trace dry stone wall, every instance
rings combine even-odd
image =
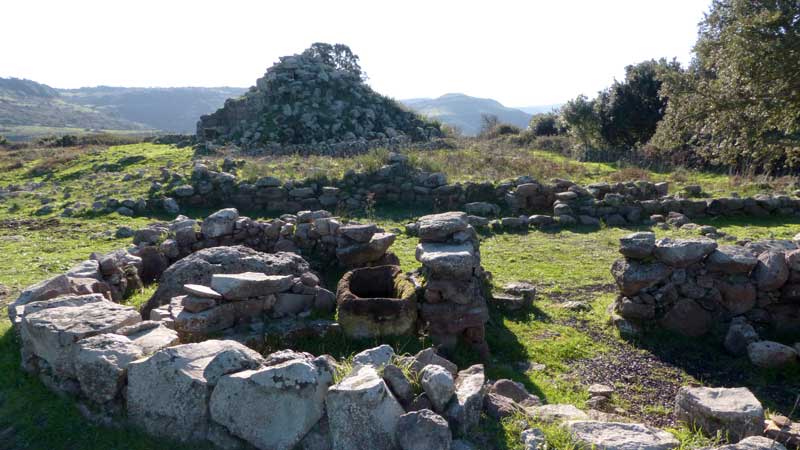
[[[683,239],[656,239],[654,233],[641,232],[622,237],[620,251],[624,257],[614,262],[611,271],[621,292],[613,306],[612,318],[622,332],[637,333],[644,328],[658,326],[691,337],[698,337],[714,331],[724,337],[725,346],[732,354],[747,354],[754,364],[766,367],[777,367],[797,362],[797,351],[788,345],[763,339],[759,335],[783,335],[800,333],[800,251],[796,241],[780,240],[753,241],[721,246],[707,238]]]

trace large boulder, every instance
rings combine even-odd
[[[686,267],[701,261],[709,254],[717,248],[717,243],[711,239],[703,238],[698,238],[674,240],[669,238],[658,239],[655,244],[654,255],[662,262],[672,267]]]
[[[213,421],[224,426],[230,433],[262,449],[291,450],[312,428],[324,414],[324,400],[328,388],[332,383],[333,376],[324,360],[316,361],[305,358],[297,358],[268,367],[244,371],[221,377],[211,395],[210,412]]]
[[[776,290],[785,284],[789,277],[789,268],[785,257],[784,252],[768,251],[759,255],[757,264],[753,272],[753,277],[757,284],[759,290],[767,291]]]
[[[24,349],[46,361],[56,375],[74,378],[76,374],[74,358],[78,340],[104,333],[113,332],[117,329],[140,322],[141,318],[134,308],[116,304],[96,293],[82,296],[66,296],[26,305],[20,324],[20,334]]]
[[[452,430],[465,435],[469,429],[477,425],[480,418],[485,392],[485,377],[483,365],[479,364],[470,367],[459,372],[456,379],[455,394],[445,412],[445,416],[449,423]]]
[[[786,450],[785,446],[771,439],[760,436],[752,436],[742,440],[735,444],[724,445],[720,447],[715,448],[715,450]]]
[[[678,447],[681,443],[671,434],[659,429],[642,424],[632,423],[604,422],[594,421],[571,421],[565,425],[573,440],[583,446],[600,450],[670,450]]]
[[[759,435],[763,432],[764,412],[762,405],[747,388],[725,388],[691,387],[684,386],[679,391],[676,397],[675,411],[677,419],[698,427],[706,434],[712,436],[721,431],[732,440],[737,441],[746,437]]]
[[[210,285],[214,274],[233,274],[247,272],[257,272],[269,275],[290,275],[299,276],[311,270],[308,263],[297,254],[281,252],[269,254],[260,252],[244,246],[222,246],[200,250],[178,261],[171,266],[162,274],[157,290],[142,309],[142,317],[149,318],[152,309],[169,303],[172,298],[183,293],[183,284],[193,284]]]
[[[646,263],[630,260],[621,259],[615,261],[612,266],[611,272],[621,292],[625,296],[633,296],[643,289],[650,287],[667,278],[671,273],[673,269],[662,263],[658,262]]]
[[[429,409],[422,409],[422,410],[410,412],[401,416],[398,421],[397,430],[398,442],[402,450],[450,450],[452,441],[452,436],[448,424],[446,420]]]
[[[429,365],[424,367],[420,374],[420,384],[433,405],[435,411],[439,412],[443,411],[455,392],[455,384],[452,375],[443,367],[436,365]]]
[[[149,357],[131,363],[128,367],[127,413],[131,422],[151,434],[184,442],[205,440],[208,436],[209,426],[209,399],[216,383],[225,375],[259,367],[264,362],[260,355],[237,342],[231,341],[209,340],[201,343],[179,345],[161,350]]]
[[[326,401],[326,407],[334,450],[347,450],[365,448],[377,450],[395,450],[398,444],[396,432],[399,419],[405,412],[372,366],[359,366],[356,371],[345,378],[340,382],[330,387]]]

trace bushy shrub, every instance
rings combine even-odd
[[[559,115],[555,112],[550,112],[546,113],[534,114],[530,121],[529,126],[532,133],[536,136],[554,136],[562,134],[565,131],[559,120]]]

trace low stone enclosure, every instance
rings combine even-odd
[[[493,420],[519,415],[545,422],[562,422],[573,440],[583,447],[674,449],[680,444],[670,433],[602,411],[615,390],[601,384],[589,387],[592,410],[582,411],[571,405],[546,404],[511,380],[487,381],[482,364],[461,369],[443,357],[460,340],[488,357],[484,326],[488,318],[487,274],[481,266],[479,240],[465,213],[453,212],[421,217],[407,228],[420,239],[415,254],[422,267],[404,274],[389,249],[395,236],[372,224],[347,223],[324,211],[308,211],[263,222],[240,216],[235,209],[223,209],[198,222],[184,217],[135,231],[131,248],[95,255],[65,273],[25,289],[8,310],[21,344],[22,368],[41,379],[50,389],[76,397],[81,413],[104,424],[128,423],[152,435],[183,442],[208,442],[221,449],[443,450],[477,448],[462,440],[485,414]],[[786,449],[772,440],[800,445],[800,429],[785,418],[773,417],[766,422],[761,404],[745,389],[685,388],[676,397],[676,415],[711,435],[720,431],[738,445],[718,449]],[[436,345],[411,356],[396,355],[388,344],[366,350],[346,362],[287,349],[266,354],[265,339],[277,336],[286,349],[296,336],[324,339],[331,333],[376,340],[397,335],[426,333]],[[158,280],[158,288],[141,310],[121,303],[145,284]],[[531,302],[535,288],[519,283],[501,301],[517,306]],[[323,287],[318,270],[332,270],[336,265],[349,269],[333,292]],[[546,449],[543,432],[531,427],[519,436],[526,449]],[[337,308],[337,322],[307,317],[315,310],[329,313]],[[648,239],[631,238],[642,251],[627,256],[645,258]]]
[[[232,206],[245,210],[268,211],[279,213],[294,213],[303,210],[361,211],[383,205],[439,211],[461,210],[468,213],[473,226],[489,226],[507,229],[580,225],[596,226],[602,222],[610,226],[640,225],[662,220],[669,213],[681,213],[692,219],[706,217],[793,215],[800,213],[800,197],[784,195],[760,195],[750,198],[690,198],[703,195],[698,185],[687,187],[686,192],[669,195],[669,184],[640,181],[612,183],[598,183],[582,186],[567,180],[554,179],[548,184],[523,175],[512,181],[449,183],[444,173],[423,171],[411,165],[406,155],[391,152],[384,166],[374,171],[359,173],[350,170],[339,180],[286,180],[265,176],[253,181],[245,181],[235,175],[237,164],[230,159],[219,171],[198,162],[188,177],[165,169],[161,182],[153,184],[152,191],[168,195],[150,201],[176,213],[179,207],[200,206],[210,208]],[[119,207],[119,201],[97,206],[112,211]]]
[[[753,364],[763,367],[780,367],[797,362],[800,343],[782,343],[761,339],[762,335],[787,336],[800,334],[800,251],[797,244],[800,234],[793,240],[766,240],[719,246],[715,241],[707,238],[677,239],[664,238],[657,240],[652,232],[637,232],[621,238],[620,253],[625,257],[613,263],[611,271],[621,292],[613,306],[612,319],[622,332],[634,335],[646,328],[659,327],[690,337],[699,337],[708,334],[718,335],[729,352],[735,355],[747,354]]]

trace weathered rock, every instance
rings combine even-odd
[[[675,411],[677,419],[698,427],[706,434],[712,436],[719,431],[736,441],[746,437],[760,435],[763,429],[764,415],[763,407],[747,388],[722,388],[690,387],[684,386],[679,391],[676,397]]]
[[[443,357],[437,354],[435,349],[432,347],[419,351],[414,357],[414,362],[412,363],[411,370],[419,374],[425,366],[432,364],[443,367],[455,377],[458,372],[458,368],[455,364]]]
[[[701,336],[708,332],[711,326],[712,320],[710,313],[700,306],[696,301],[686,298],[681,298],[660,320],[661,325],[667,329],[681,334],[685,336],[694,337]]]
[[[753,272],[753,277],[757,284],[759,289],[767,291],[779,289],[788,280],[789,274],[789,269],[783,252],[766,251],[758,256],[758,262]]]
[[[542,431],[536,428],[532,428],[530,429],[523,430],[520,437],[523,445],[523,450],[546,450],[546,439]]]
[[[203,440],[207,435],[209,424],[208,401],[216,380],[209,380],[205,373],[209,366],[213,367],[213,378],[260,365],[262,357],[241,344],[231,341],[210,340],[201,343],[181,345],[160,350],[148,358],[135,361],[128,366],[128,391],[127,402],[128,418],[136,425],[153,435],[168,437],[182,442]],[[225,357],[230,367],[225,367],[213,362],[214,358],[227,350],[234,350]],[[231,360],[229,355],[241,355],[241,360]]]
[[[487,393],[484,398],[484,410],[486,411],[487,415],[496,420],[501,420],[501,419],[512,415],[516,413],[524,411],[522,407],[509,398],[493,393]]]
[[[699,238],[675,240],[668,238],[659,239],[655,244],[654,255],[662,262],[672,267],[686,267],[691,265],[700,261],[717,248],[717,242],[706,238]]]
[[[365,448],[380,450],[393,450],[397,448],[397,424],[400,417],[405,412],[391,393],[385,383],[371,366],[361,366],[352,374],[330,388],[326,400],[326,407],[334,450],[347,450]]]
[[[672,272],[671,268],[661,262],[643,263],[636,261],[620,259],[615,261],[612,266],[611,271],[619,288],[623,295],[628,296],[632,296],[636,294],[641,290],[652,286],[665,279]]]
[[[83,393],[88,398],[96,403],[103,403],[113,400],[125,384],[127,367],[132,362],[144,356],[143,350],[125,336],[109,333],[84,338],[77,342],[75,352],[75,371]]]
[[[194,313],[201,312],[213,308],[217,306],[217,301],[210,298],[198,297],[191,295],[185,295],[187,296],[182,296],[181,305],[185,310]]]
[[[341,265],[348,268],[361,267],[380,260],[384,258],[389,248],[396,239],[396,235],[392,233],[376,233],[371,237],[369,242],[365,243],[359,243],[344,247],[337,247],[336,252],[336,256]]]
[[[20,334],[24,347],[30,352],[47,361],[54,373],[63,376],[74,378],[76,374],[74,364],[75,345],[80,339],[114,331],[122,327],[139,322],[141,318],[135,309],[110,302],[97,293],[83,296],[68,296],[26,305],[20,326]]]
[[[588,420],[590,416],[573,405],[569,404],[548,404],[545,405],[530,407],[526,409],[535,419],[545,422],[561,422],[575,420]]]
[[[624,237],[620,238],[620,253],[627,258],[639,259],[643,259],[651,256],[655,248],[655,234],[651,232],[636,232],[628,235]]]
[[[280,292],[286,291],[292,287],[294,277],[291,274],[287,275],[268,275],[263,273],[253,272],[246,272],[235,274],[213,274],[211,280],[211,288],[223,296],[223,298],[230,300],[244,300],[253,297],[258,297]]]
[[[670,450],[678,447],[680,443],[674,436],[669,433],[646,425],[633,423],[585,421],[569,421],[566,426],[571,437],[579,444],[587,447],[605,450]]]
[[[786,450],[786,447],[771,439],[760,436],[752,436],[742,440],[735,444],[724,445],[715,449],[716,450]]]
[[[209,287],[201,285],[195,284],[185,284],[183,287],[185,292],[196,297],[213,299],[215,300],[219,300],[223,298],[221,294]]]
[[[769,341],[758,341],[747,344],[747,353],[750,360],[753,364],[760,367],[771,368],[781,367],[797,361],[798,353],[791,347],[777,342]]]
[[[234,208],[226,208],[218,211],[210,215],[203,220],[201,226],[201,231],[204,236],[208,238],[215,238],[232,234],[234,230],[235,223],[239,216],[238,211]]]
[[[378,232],[378,227],[374,224],[368,224],[364,225],[349,225],[341,226],[339,229],[340,234],[356,242],[365,243],[369,242],[373,235]]]
[[[402,450],[450,450],[452,441],[451,433],[447,421],[443,418],[432,411],[427,409],[406,413],[399,418],[397,426],[398,443]]]
[[[742,317],[736,317],[731,322],[724,341],[724,345],[727,351],[734,355],[742,355],[746,354],[748,345],[755,342],[759,341],[759,336],[755,329]]]
[[[167,303],[174,297],[180,295],[183,291],[183,285],[190,283],[210,285],[213,274],[233,274],[247,272],[257,272],[269,275],[290,275],[299,276],[311,270],[308,263],[297,254],[280,252],[271,254],[259,252],[244,246],[235,246],[227,247],[223,246],[200,250],[174,263],[163,274],[159,282],[158,288],[142,309],[142,316],[148,318],[151,310]]]
[[[290,450],[308,433],[324,414],[324,401],[328,388],[332,383],[332,375],[324,364],[317,365],[306,359],[296,359],[255,370],[248,370],[221,377],[210,397],[210,415],[214,421],[226,427],[232,434],[241,438],[258,448]]]
[[[485,378],[483,365],[478,365],[474,365],[458,373],[455,386],[455,395],[448,406],[445,415],[449,423],[452,430],[465,435],[469,429],[477,425],[482,408],[485,391]]]
[[[473,247],[469,244],[462,244],[456,245],[452,244],[430,243],[423,242],[417,245],[416,252],[416,259],[432,273],[434,277],[444,279],[466,279],[473,275],[473,270],[478,263]]]
[[[523,406],[535,406],[541,403],[538,397],[529,393],[521,383],[506,379],[499,379],[489,388],[489,392],[508,398],[517,403]]]
[[[757,257],[749,250],[740,246],[720,246],[714,251],[710,253],[706,261],[707,266],[709,270],[730,274],[748,274],[754,269],[758,261]]]
[[[424,242],[439,242],[445,240],[452,235],[458,232],[466,230],[468,225],[467,218],[467,214],[462,212],[448,212],[444,213],[424,216],[418,219],[418,237]]]
[[[442,412],[455,393],[455,383],[451,374],[443,367],[436,365],[427,365],[422,370],[420,374],[420,383],[425,392],[433,405],[435,411]]]
[[[412,385],[402,370],[398,366],[391,364],[387,364],[383,370],[382,377],[391,391],[400,402],[405,406],[410,405],[413,400],[414,393]]]
[[[716,287],[719,289],[721,296],[721,302],[727,311],[733,315],[738,315],[746,313],[756,305],[757,294],[755,286],[746,278],[742,277],[730,277],[734,279],[721,280],[716,283]]]
[[[143,321],[132,325],[120,328],[114,333],[126,336],[137,346],[141,349],[144,355],[149,355],[157,351],[167,347],[179,344],[179,338],[177,332],[168,328],[159,322],[149,321]]]
[[[357,354],[353,358],[353,367],[357,366],[368,365],[373,367],[376,369],[380,369],[390,363],[395,353],[391,346],[384,344],[383,345],[373,348],[365,350]]]

